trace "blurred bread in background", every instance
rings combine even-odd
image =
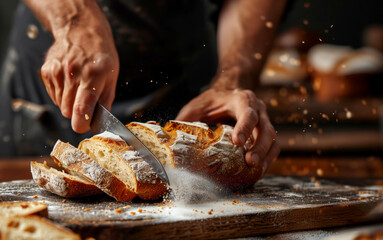
[[[320,38],[318,34],[312,31],[299,27],[294,27],[280,34],[275,40],[273,48],[268,56],[263,70],[260,77],[260,83],[264,86],[291,86],[302,83],[308,79],[307,62],[307,53],[311,47],[319,43],[320,42]]]
[[[376,49],[367,47],[358,49],[353,49],[349,47],[329,44],[320,44],[311,48],[308,54],[308,61],[309,71],[312,81],[315,98],[321,101],[328,101],[337,98],[359,97],[372,95],[377,91],[376,87],[379,82],[383,72],[383,54]]]

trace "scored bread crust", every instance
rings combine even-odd
[[[103,167],[110,171],[123,182],[128,185],[141,199],[148,200],[152,200],[157,199],[162,196],[167,192],[167,187],[165,183],[161,181],[156,173],[152,169],[148,163],[144,161],[133,148],[129,146],[122,139],[115,135],[105,134],[102,134],[91,137],[93,138],[83,140],[79,145],[79,149],[94,159]]]
[[[37,215],[43,217],[48,217],[48,209],[46,204],[42,202],[34,201],[19,201],[15,202],[0,202],[0,215],[3,217],[25,216]]]
[[[225,125],[220,125],[214,132],[206,123],[196,122],[170,121],[159,131],[158,126],[152,122],[146,123],[142,123],[136,122],[126,125],[133,133],[143,135],[147,132],[147,136],[143,136],[139,137],[157,157],[161,158],[156,153],[161,151],[159,144],[166,145],[170,152],[172,153],[171,158],[166,159],[165,166],[169,166],[177,168],[185,168],[193,172],[205,175],[212,179],[216,182],[233,190],[251,186],[262,177],[262,169],[249,167],[245,161],[245,151],[243,147],[236,146],[232,141],[233,126]],[[154,142],[157,137],[156,144],[151,146],[150,141]],[[164,141],[163,135],[169,136]]]
[[[95,195],[102,194],[103,192],[93,184],[87,180],[79,177],[62,172],[41,163],[36,162],[32,161],[30,165],[33,179],[37,185],[51,192],[60,196],[70,198],[90,196]]]
[[[33,240],[44,239],[49,240],[53,239],[68,240],[81,240],[80,236],[77,234],[46,219],[38,216],[16,216],[12,217],[0,217],[0,239],[6,240],[17,239],[26,239]]]
[[[77,148],[67,143],[58,140],[53,149],[51,153],[51,156],[57,164],[62,167],[78,174],[85,178],[107,194],[112,197],[119,201],[131,201],[136,195],[131,189],[111,173],[111,172],[104,168],[96,161],[87,155]]]

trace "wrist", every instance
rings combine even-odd
[[[259,73],[258,68],[246,63],[242,65],[240,61],[231,62],[225,62],[225,64],[221,64],[219,67],[211,85],[212,88],[223,90],[232,90],[240,88],[241,89],[249,89],[254,90],[258,82]]]
[[[68,37],[73,37],[73,33],[80,32],[83,37],[93,37],[98,34],[102,38],[112,36],[112,32],[108,22],[104,14],[99,7],[97,3],[93,0],[66,0],[62,2],[63,6],[61,13],[59,13],[55,10],[50,11],[47,15],[48,28],[51,32],[55,40],[64,39]]]

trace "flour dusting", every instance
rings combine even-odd
[[[169,178],[170,184],[170,193],[169,198],[174,199],[175,202],[182,203],[197,203],[216,200],[225,193],[224,187],[219,186],[205,177],[192,173],[185,169],[166,169]]]

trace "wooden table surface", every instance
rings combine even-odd
[[[327,201],[323,199],[317,205],[310,203],[310,212],[297,198],[288,204],[297,204],[293,209],[282,209],[281,213],[269,215],[269,209],[265,208],[263,212],[258,212],[221,217],[198,220],[192,222],[196,235],[188,235],[180,230],[191,226],[189,221],[172,221],[173,238],[177,238],[182,233],[184,237],[198,238],[205,237],[212,239],[219,238],[218,235],[209,233],[210,229],[223,237],[242,237],[255,235],[259,233],[268,234],[258,239],[300,239],[305,235],[319,239],[326,239],[321,237],[326,230],[327,236],[337,236],[343,233],[347,234],[351,231],[355,236],[355,231],[362,235],[367,229],[382,232],[383,224],[356,225],[348,226],[346,225],[370,221],[368,212],[379,210],[374,216],[375,221],[383,218],[383,212],[380,206],[383,198],[380,194],[383,190],[376,193],[377,195],[370,199],[362,198],[358,201],[358,194],[366,192],[362,189],[355,189],[355,194],[348,193],[344,196],[335,196]],[[265,180],[272,179],[276,175],[279,180],[286,176],[292,176],[303,177],[314,185],[318,183],[318,190],[326,186],[328,179],[335,184],[340,184],[336,188],[341,189],[344,183],[360,184],[366,186],[374,185],[383,186],[383,161],[382,157],[346,156],[286,156],[282,155],[269,170]],[[0,159],[0,182],[31,178],[29,167],[30,161],[46,162],[54,166],[52,160],[48,157],[36,157],[34,158],[6,158]],[[29,193],[19,195],[6,193],[0,197],[2,201],[15,199],[26,200],[22,197],[31,198],[36,194],[46,201],[51,201],[51,215],[57,222],[61,219],[59,211],[55,216],[56,207],[60,205],[62,200],[52,200],[52,194],[46,195],[45,190],[41,190],[31,182],[16,182],[11,184],[3,183],[4,187],[9,190],[9,185],[20,184],[27,186],[23,189]],[[161,225],[158,219],[151,222],[143,219],[118,226],[129,234],[140,236],[149,236],[146,230],[157,231],[156,223],[160,224],[162,230],[166,223]],[[74,222],[68,222],[72,216],[68,214],[66,222],[61,222],[86,236],[91,236],[90,232],[108,229],[101,225],[100,229],[91,225],[79,225]],[[274,201],[280,201],[283,206],[287,199],[291,200],[294,195],[312,193],[311,200],[328,191],[324,189],[322,194],[317,195],[311,191],[289,193],[281,199],[273,198]],[[251,194],[260,194],[259,188],[271,190],[269,194],[274,195],[279,193],[273,190],[274,186],[268,186],[264,180]],[[263,198],[255,199],[244,197],[239,201],[247,206],[255,205]],[[71,208],[79,204],[80,208],[90,205],[95,206],[84,200],[77,203],[70,200],[66,202]],[[280,223],[271,228],[265,225],[268,219],[272,223],[277,217]],[[341,203],[352,196],[356,197],[350,205]],[[238,235],[238,228],[229,227],[239,224],[244,232]],[[119,203],[108,203],[108,207],[120,207]],[[133,207],[142,208],[138,203],[130,203]],[[223,224],[222,219],[232,224],[228,225]],[[344,226],[328,230],[327,227]],[[20,191],[21,187],[16,185],[15,190]],[[282,233],[293,229],[294,233]],[[246,227],[248,223],[253,223],[252,227]],[[104,200],[96,203],[103,207],[102,203]],[[114,226],[108,230],[114,232]],[[285,219],[293,219],[293,221],[285,221]],[[164,237],[160,231],[158,236]],[[313,220],[313,215],[318,216]],[[203,225],[199,226],[202,220]],[[260,227],[254,228],[257,224]]]

